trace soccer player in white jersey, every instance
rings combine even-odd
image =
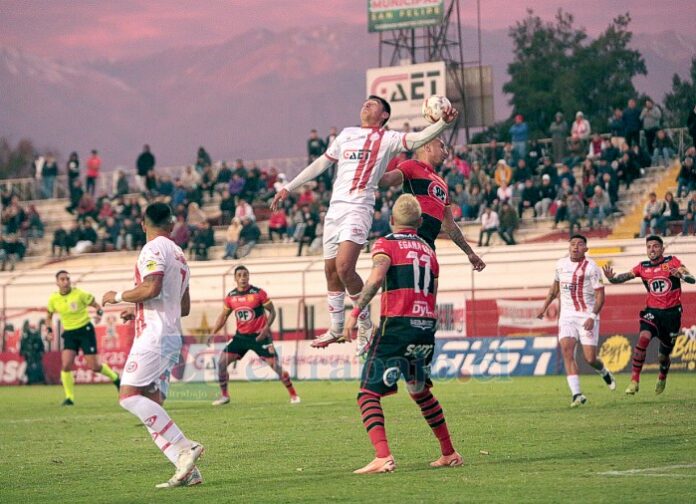
[[[328,293],[328,310],[332,321],[329,331],[315,339],[312,346],[321,348],[335,342],[345,341],[343,334],[345,315],[344,303],[346,290],[355,305],[364,283],[355,270],[358,256],[366,241],[372,222],[375,198],[374,194],[390,160],[399,153],[418,148],[436,137],[456,120],[458,112],[452,107],[445,111],[441,119],[419,132],[404,133],[385,129],[391,110],[389,103],[381,97],[371,96],[363,103],[360,113],[361,127],[349,127],[342,130],[323,155],[314,161],[276,194],[271,206],[274,211],[289,193],[321,174],[333,163],[337,163],[337,173],[329,208],[325,219],[323,239],[325,265]],[[367,306],[358,319],[358,354],[367,345],[373,327]]]
[[[121,315],[126,320],[135,320],[135,337],[122,376],[120,392],[120,405],[138,417],[147,428],[155,443],[176,468],[174,476],[168,481],[156,487],[161,488],[196,485],[203,482],[195,463],[203,451],[202,445],[187,439],[162,406],[167,394],[171,369],[178,362],[182,343],[181,317],[189,314],[190,308],[189,284],[190,272],[182,249],[169,238],[173,224],[173,215],[169,206],[160,202],[151,204],[146,208],[143,226],[147,240],[139,255],[135,271],[135,288],[121,292],[109,291],[104,294],[102,304],[132,303],[135,307],[124,310]]]
[[[550,289],[543,306],[537,317],[542,319],[548,307],[560,293],[559,340],[567,377],[567,381],[572,395],[571,407],[577,407],[587,401],[580,388],[578,365],[575,356],[576,344],[579,339],[586,362],[600,374],[611,391],[615,390],[616,383],[612,375],[597,356],[597,347],[599,336],[599,315],[604,303],[605,297],[601,270],[593,260],[586,258],[587,240],[583,235],[573,235],[570,240],[569,256],[561,259],[557,262],[554,281]]]

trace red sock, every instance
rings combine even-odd
[[[632,370],[631,381],[639,382],[642,369],[646,356],[646,351],[651,339],[650,337],[641,336],[634,350],[633,358],[632,363]]]
[[[388,445],[384,423],[384,417],[380,397],[371,394],[360,392],[357,398],[361,413],[363,423],[375,449],[376,457],[383,458],[388,457],[391,453]]]
[[[291,397],[295,397],[297,395],[293,385],[292,383],[288,372],[285,371],[281,373],[281,380],[284,385],[288,391]]]
[[[421,392],[411,395],[412,399],[418,404],[425,419],[440,443],[442,454],[446,456],[455,453],[447,426],[443,411],[437,399],[432,394],[428,388]]]
[[[223,370],[219,370],[218,378],[219,384],[221,391],[223,397],[229,397],[228,387],[229,375],[226,368]]]

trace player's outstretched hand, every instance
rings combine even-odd
[[[485,262],[477,255],[473,252],[472,254],[468,256],[469,260],[473,267],[475,271],[482,271],[486,266]]]
[[[615,274],[612,267],[608,264],[606,264],[602,269],[607,279],[611,280],[615,275]]]
[[[101,305],[112,304],[116,304],[117,302],[115,298],[115,297],[117,293],[116,291],[107,291],[103,296]]]
[[[536,318],[542,320],[544,317],[546,310],[547,309],[543,309],[537,314]]]
[[[452,106],[451,105],[449,109],[448,110],[444,111],[442,117],[445,122],[449,124],[453,123],[457,118],[458,116],[458,110]]]
[[[346,319],[343,333],[345,340],[349,342],[353,340],[352,335],[357,323],[357,317],[349,313]]]
[[[122,310],[120,314],[121,319],[125,322],[130,321],[135,319],[135,311],[133,307]]]
[[[288,190],[283,188],[275,195],[272,202],[270,206],[271,211],[276,211],[279,207],[280,203],[285,200],[288,196],[289,192]]]

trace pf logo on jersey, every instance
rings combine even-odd
[[[436,182],[431,182],[428,188],[428,194],[432,197],[439,200],[444,204],[446,203],[447,192],[446,189]]]
[[[649,281],[648,285],[649,285],[650,292],[656,295],[665,295],[671,290],[672,286],[671,281],[667,278],[657,278]]]
[[[251,309],[245,307],[237,310],[236,309],[235,315],[237,319],[237,320],[246,322],[252,320],[254,317],[254,311]]]

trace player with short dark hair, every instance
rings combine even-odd
[[[239,265],[234,270],[234,277],[236,284],[236,288],[230,291],[225,298],[223,308],[217,319],[208,341],[224,327],[230,315],[234,313],[237,327],[235,335],[230,339],[220,355],[218,362],[218,372],[221,397],[215,400],[212,404],[216,406],[228,404],[230,400],[228,389],[229,375],[227,369],[230,364],[244,357],[248,351],[253,351],[275,371],[288,391],[291,404],[301,403],[300,397],[296,393],[288,372],[283,370],[274,348],[272,338],[271,327],[276,317],[275,308],[266,291],[249,283],[249,271],[244,265]]]
[[[360,112],[361,127],[349,127],[342,130],[323,155],[316,159],[275,195],[270,208],[275,211],[290,192],[317,177],[333,164],[337,163],[337,171],[330,204],[324,223],[323,236],[328,309],[330,320],[329,330],[315,339],[311,346],[322,348],[336,342],[344,342],[345,300],[346,292],[355,303],[364,283],[356,271],[357,259],[368,238],[374,212],[375,192],[390,160],[402,152],[418,148],[436,137],[456,120],[458,113],[452,106],[445,110],[441,119],[419,132],[404,133],[385,129],[391,113],[390,104],[381,97],[372,95],[363,102]],[[372,334],[373,326],[370,318],[369,307],[365,307],[358,324],[358,339],[365,343]]]
[[[65,270],[60,270],[55,275],[58,291],[51,294],[48,301],[46,325],[48,334],[53,332],[52,322],[54,313],[59,315],[63,327],[62,336],[64,344],[61,354],[61,379],[65,393],[64,406],[74,405],[74,380],[72,369],[77,354],[81,349],[88,367],[94,372],[98,372],[109,378],[118,389],[120,382],[118,374],[111,369],[107,363],[101,363],[97,351],[97,343],[95,329],[88,311],[89,306],[96,310],[95,324],[101,319],[103,311],[92,294],[72,286],[69,273]]]
[[[646,249],[648,260],[640,263],[628,272],[616,275],[610,265],[604,266],[604,274],[611,283],[616,284],[623,283],[635,278],[641,278],[647,291],[646,308],[640,312],[640,329],[639,338],[633,354],[631,382],[624,393],[632,396],[639,391],[640,376],[646,356],[646,352],[652,338],[656,338],[660,341],[658,353],[659,372],[655,393],[660,394],[665,390],[667,375],[671,364],[670,355],[681,326],[682,307],[681,302],[681,280],[693,284],[696,280],[676,256],[664,256],[664,244],[659,236],[651,235],[646,238]]]
[[[410,396],[420,408],[423,416],[440,442],[441,456],[429,465],[436,467],[462,465],[463,460],[453,447],[442,408],[431,391],[430,366],[434,350],[434,339],[437,321],[436,306],[437,282],[439,267],[434,250],[416,233],[421,221],[421,209],[415,197],[406,194],[399,197],[394,205],[391,220],[393,233],[376,241],[372,252],[373,268],[357,303],[348,319],[344,330],[347,338],[355,326],[360,312],[372,299],[382,286],[380,327],[368,352],[366,362],[363,368],[360,389],[357,398],[365,428],[375,449],[376,457],[371,463],[353,472],[360,474],[392,472],[396,467],[387,440],[381,398],[397,392],[397,383],[401,375],[405,378]]]
[[[560,311],[558,336],[569,388],[572,396],[571,407],[577,407],[586,403],[587,399],[580,390],[579,371],[575,355],[577,345],[579,341],[586,362],[598,372],[611,391],[615,390],[616,382],[611,372],[607,370],[603,362],[597,355],[599,336],[600,313],[605,301],[605,295],[601,269],[593,260],[586,258],[587,240],[584,235],[576,234],[569,239],[569,256],[559,259],[556,265],[554,281],[537,318],[543,319],[545,312],[556,297],[560,297]]]

